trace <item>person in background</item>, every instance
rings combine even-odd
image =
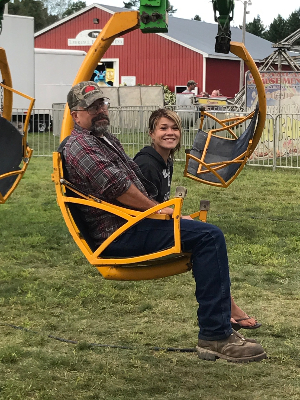
[[[176,151],[179,151],[181,144],[182,126],[180,118],[177,113],[169,109],[160,109],[153,111],[149,119],[149,133],[151,140],[151,146],[146,146],[137,153],[133,160],[137,163],[145,178],[154,184],[157,189],[156,201],[161,202],[167,201],[170,197],[170,193],[173,171],[173,162]],[[235,302],[231,295],[231,324],[234,329],[238,330],[242,328],[247,329],[255,329],[261,326],[254,318],[248,316]]]
[[[195,89],[198,84],[199,83],[197,83],[193,80],[189,80],[187,83],[187,87],[185,91],[181,92],[184,94],[193,94],[193,92],[191,91],[195,90]]]
[[[62,149],[64,157],[67,178],[78,190],[113,204],[141,211],[149,210],[158,203],[153,198],[157,193],[156,187],[144,178],[137,164],[127,156],[119,140],[109,132],[109,117],[107,100],[99,86],[92,81],[83,81],[72,87],[67,96],[67,101],[74,124],[74,129]],[[262,346],[254,340],[245,338],[232,328],[230,322],[231,299],[230,294],[230,281],[228,261],[225,239],[221,230],[213,225],[193,220],[189,217],[181,217],[180,222],[181,244],[183,251],[191,253],[193,275],[196,283],[196,298],[199,305],[198,310],[199,331],[196,349],[199,359],[214,360],[220,358],[234,362],[262,361],[267,356]],[[102,254],[109,257],[133,257],[158,252],[173,245],[174,235],[172,218],[163,220],[147,218],[141,221],[113,240]],[[123,218],[105,211],[81,205],[77,206],[84,222],[88,226],[90,235],[98,246],[124,224]],[[167,207],[159,209],[158,214],[173,215],[173,208]],[[177,136],[172,133],[160,138],[171,144]]]
[[[221,93],[220,89],[216,90],[217,89],[213,90],[210,97],[218,97],[223,96]]]
[[[207,92],[203,91],[201,93],[200,91],[199,97],[208,98],[209,98],[209,94]]]

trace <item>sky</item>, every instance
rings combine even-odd
[[[246,22],[252,22],[255,17],[259,14],[262,22],[267,28],[273,20],[280,14],[286,20],[292,12],[300,8],[299,0],[286,0],[284,3],[267,0],[251,0],[252,4],[247,6],[247,10],[248,12]],[[207,0],[170,0],[170,2],[177,11],[174,16],[181,18],[192,19],[197,14],[200,16],[202,21],[214,23],[214,15],[211,1]],[[243,24],[244,1],[240,0],[235,0],[234,19],[230,26],[238,26]],[[102,0],[98,1],[94,0],[86,0],[86,4],[90,5],[94,3],[119,7],[123,7],[123,0]],[[281,6],[275,5],[279,3]]]

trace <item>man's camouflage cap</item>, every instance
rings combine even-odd
[[[68,104],[71,111],[77,107],[81,107],[85,108],[89,107],[92,103],[101,98],[105,98],[104,93],[96,83],[92,81],[83,81],[72,87],[68,94],[67,99]]]

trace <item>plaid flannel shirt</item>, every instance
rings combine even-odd
[[[128,157],[119,141],[111,134],[105,135],[111,144],[111,146],[105,139],[96,137],[89,131],[80,127],[76,123],[74,129],[64,148],[65,163],[68,174],[68,179],[80,190],[110,203],[122,206],[116,199],[128,190],[132,183],[147,197],[152,198],[156,196],[157,192],[155,186],[144,178],[138,166]],[[118,216],[95,208],[80,205],[79,207],[86,222],[89,227],[90,235],[94,239],[96,244],[99,244],[127,221]]]

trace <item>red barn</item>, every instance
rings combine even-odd
[[[214,89],[220,89],[223,95],[233,97],[239,89],[240,60],[232,54],[227,55],[215,53],[214,48],[217,31],[217,25],[193,20],[188,20],[170,16],[168,33],[144,34],[138,29],[119,38],[109,48],[99,66],[98,71],[106,70],[109,75],[110,84],[117,86],[125,82],[129,84],[150,84],[161,83],[168,86],[173,92],[176,86],[185,86],[188,80],[192,79],[198,82],[198,92],[204,90],[210,93]],[[98,34],[103,28],[114,12],[128,11],[128,9],[119,8],[103,5],[93,4],[50,26],[40,31],[35,34],[35,48],[64,49],[83,50],[87,52]],[[245,45],[256,62],[262,60],[273,52],[272,43],[246,32]],[[237,28],[232,28],[232,41],[242,41],[242,31]]]

